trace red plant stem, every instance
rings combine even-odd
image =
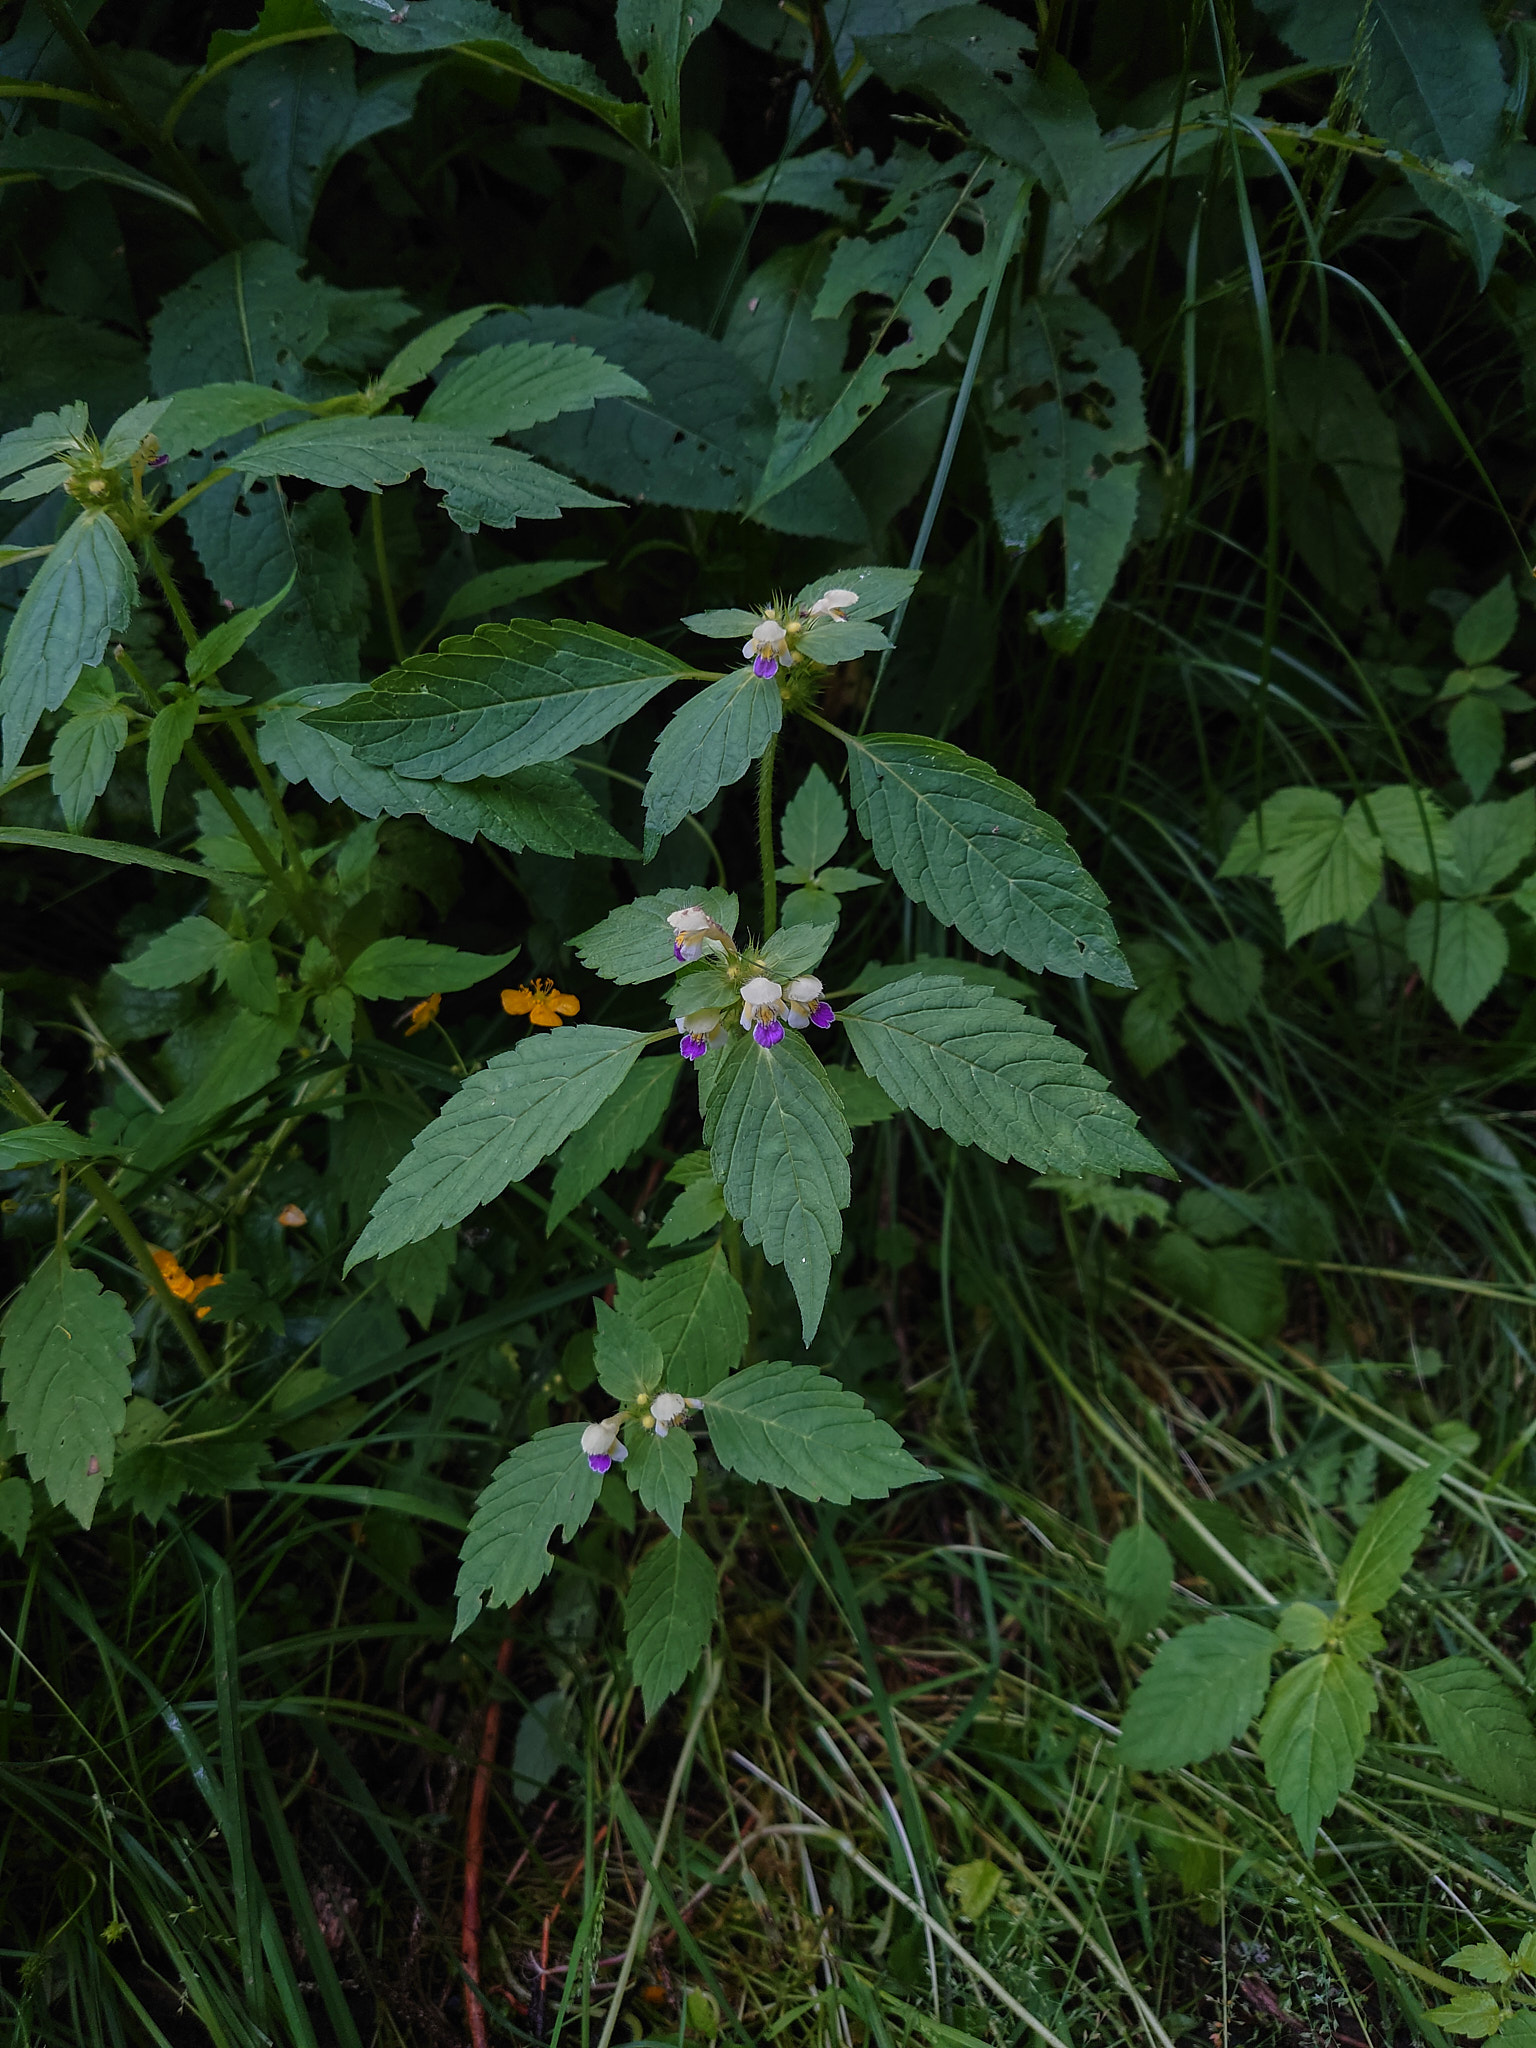
[[[466,2011],[472,2048],[489,2048],[485,2012],[479,1994],[479,1941],[481,1922],[480,1889],[484,1860],[486,1819],[501,1717],[501,1701],[493,1695],[487,1705],[468,1811],[461,1933],[461,1957],[466,1978]],[[496,1660],[496,1677],[505,1678],[514,1646],[510,1636],[502,1640]]]

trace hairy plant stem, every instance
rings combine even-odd
[[[773,780],[778,734],[770,737],[760,760],[758,782],[758,837],[763,896],[763,940],[772,935],[777,926],[777,881],[775,869],[773,841]]]
[[[73,1169],[78,1180],[118,1234],[148,1286],[149,1291],[169,1317],[203,1377],[210,1380],[216,1376],[215,1367],[201,1343],[182,1303],[171,1293],[146,1242],[116,1194],[95,1168],[85,1165]],[[31,1127],[52,1121],[28,1090],[5,1068],[0,1065],[0,1101],[9,1112]]]

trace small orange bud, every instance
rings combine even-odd
[[[308,1222],[307,1215],[299,1205],[290,1201],[279,1210],[277,1218],[279,1225],[285,1228],[303,1228]]]

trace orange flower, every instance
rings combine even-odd
[[[527,1015],[531,1025],[546,1028],[559,1028],[565,1018],[575,1016],[580,1010],[579,998],[574,995],[560,992],[552,980],[537,979],[517,989],[502,990],[500,998],[503,1009],[510,1016]]]
[[[168,1289],[174,1297],[190,1304],[195,1303],[198,1296],[209,1288],[222,1284],[223,1276],[218,1272],[192,1277],[185,1272],[173,1254],[159,1247],[150,1246],[151,1256]],[[197,1319],[205,1319],[209,1313],[208,1306],[195,1308]]]
[[[436,1020],[442,999],[440,993],[434,993],[412,1006],[409,1012],[409,1020],[405,1032],[405,1036],[412,1036],[426,1029]]]
[[[308,1223],[307,1215],[297,1203],[289,1202],[278,1211],[277,1221],[282,1228],[302,1228]]]

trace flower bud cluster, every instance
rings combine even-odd
[[[781,606],[773,605],[765,608],[762,618],[742,647],[743,658],[751,663],[755,675],[762,679],[772,679],[778,672],[814,655],[797,644],[822,618],[844,624],[848,608],[858,603],[858,593],[840,588],[825,593],[804,611],[781,617]]]
[[[836,1018],[824,995],[822,982],[814,975],[795,976],[783,984],[759,973],[740,983],[739,1029],[752,1035],[758,1045],[768,1050],[783,1038],[786,1026],[792,1030],[828,1029]],[[671,913],[667,921],[674,932],[673,951],[678,962],[690,964],[710,954],[725,959],[741,960],[732,935],[699,906],[689,906]],[[682,1056],[693,1062],[729,1036],[728,1012],[718,1007],[675,1014]]]
[[[624,1407],[612,1415],[587,1425],[581,1436],[581,1449],[593,1473],[606,1474],[615,1462],[622,1462],[630,1455],[620,1436],[621,1429],[630,1421],[639,1420],[646,1429],[653,1430],[658,1440],[664,1440],[671,1429],[684,1422],[689,1411],[702,1408],[701,1400],[662,1391],[647,1403],[643,1395],[634,1408]]]

